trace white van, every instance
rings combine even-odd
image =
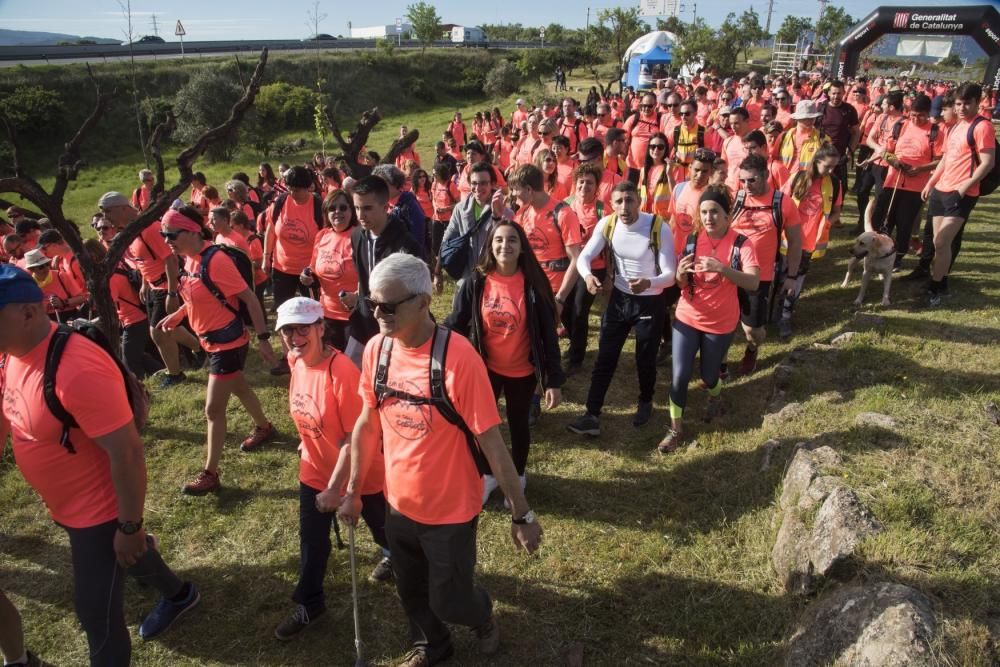
[[[484,31],[481,28],[475,27],[456,26],[452,28],[451,37],[451,42],[459,46],[485,46],[487,42],[487,38]]]

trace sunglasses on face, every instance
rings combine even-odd
[[[179,230],[177,231],[161,231],[160,234],[165,240],[172,241],[176,241],[181,234],[185,233],[184,230]]]
[[[370,312],[374,314],[376,309],[380,309],[383,314],[390,315],[395,314],[399,306],[411,300],[417,296],[416,294],[412,294],[396,302],[379,302],[367,297],[363,299]]]
[[[684,117],[693,115],[694,113],[695,112],[688,110],[690,111],[684,111],[680,112],[680,115]]]
[[[102,226],[97,226],[95,229],[100,232],[110,231],[114,230],[114,227],[109,225],[100,225]]]
[[[667,108],[675,108],[679,105],[675,103],[667,103],[662,106],[665,106]]]
[[[662,144],[650,144],[649,147],[650,150],[664,150],[666,149],[666,145]]]

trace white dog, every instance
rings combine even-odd
[[[890,292],[892,277],[892,272],[896,254],[894,241],[887,235],[874,232],[865,232],[858,236],[850,250],[851,257],[842,287],[847,287],[852,272],[858,263],[862,263],[862,276],[860,292],[854,302],[854,306],[861,306],[869,283],[875,274],[881,274],[883,281],[883,295],[881,303],[884,307],[890,305]]]

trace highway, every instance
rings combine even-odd
[[[0,46],[0,68],[22,65],[40,65],[126,61],[133,56],[139,61],[165,59],[215,57],[238,54],[253,57],[266,46],[272,53],[285,53],[305,51],[316,51],[359,50],[375,48],[376,40],[348,39],[328,41],[272,40],[242,41],[190,42],[184,44],[184,53],[182,57],[180,41],[160,44],[135,44],[131,55],[128,46],[112,45],[24,46]],[[490,42],[489,49],[541,48],[540,42]],[[418,49],[423,46],[417,41],[404,41],[397,49]],[[455,48],[459,45],[445,41],[433,43],[432,48]]]

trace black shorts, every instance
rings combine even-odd
[[[249,347],[249,343],[242,346],[217,352],[210,352],[208,356],[209,374],[216,376],[225,376],[234,374],[243,371]]]
[[[756,291],[750,292],[740,289],[738,290],[740,299],[741,313],[741,322],[748,327],[757,328],[765,326],[769,316],[769,297],[771,286],[771,281],[761,281]]]
[[[959,198],[957,191],[943,192],[933,188],[930,194],[928,206],[929,215],[933,217],[955,217],[967,221],[977,203],[978,197],[967,195]]]
[[[167,300],[167,289],[150,289],[147,293],[145,304],[146,312],[150,327],[155,327],[161,320],[167,316],[166,300]]]

